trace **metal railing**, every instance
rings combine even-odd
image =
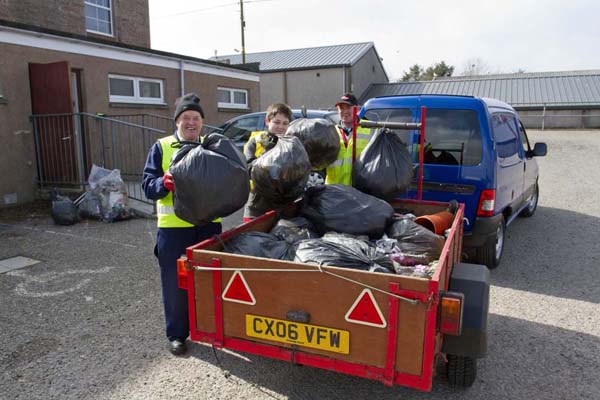
[[[75,113],[71,114],[54,114],[34,115],[30,117],[34,134],[37,168],[37,178],[39,186],[44,189],[58,187],[85,190],[89,173],[93,164],[109,169],[119,169],[123,180],[127,186],[129,197],[147,203],[153,203],[145,197],[141,187],[142,173],[150,147],[159,139],[174,132],[175,126],[171,118],[149,114],[136,114],[112,116],[87,113]],[[218,130],[215,126],[203,125],[203,134]]]
[[[144,196],[140,185],[142,174],[148,151],[154,142],[159,138],[170,133],[166,130],[114,118],[86,113],[60,114],[31,115],[36,153],[38,183],[41,188],[62,187],[84,190],[89,172],[93,164],[109,169],[119,169],[128,189],[129,198],[151,203]]]

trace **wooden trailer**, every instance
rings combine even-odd
[[[425,391],[430,391],[437,357],[441,354],[444,332],[460,334],[463,297],[447,292],[453,267],[461,258],[464,205],[458,205],[434,275],[430,279],[284,261],[223,253],[223,244],[241,232],[256,231],[267,232],[276,224],[277,214],[271,212],[220,235],[188,248],[186,258],[181,258],[178,265],[179,285],[188,290],[191,340],[211,344],[217,348],[226,348],[381,381],[387,385],[402,385]],[[398,200],[391,203],[397,211],[411,211],[416,215],[430,214],[447,209],[449,204],[414,200]],[[439,305],[445,301],[445,309]]]

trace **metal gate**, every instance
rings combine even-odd
[[[89,173],[93,164],[109,169],[119,169],[123,179],[127,185],[129,197],[144,202],[153,203],[146,199],[141,189],[142,174],[149,149],[156,140],[172,132],[173,128],[172,120],[165,117],[146,115],[134,115],[109,117],[87,113],[74,113],[72,114],[55,114],[31,115],[31,121],[34,133],[38,182],[41,188],[64,187],[85,190]],[[151,123],[160,127],[147,126],[142,123]],[[70,151],[74,147],[77,151]]]

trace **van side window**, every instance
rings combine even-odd
[[[512,114],[506,113],[494,113],[492,116],[492,129],[498,157],[502,159],[508,159],[514,157],[518,152],[521,145],[517,129],[518,126],[515,118]]]
[[[425,143],[425,163],[451,165],[479,165],[482,155],[482,143],[480,126],[476,110],[436,109],[431,108],[427,110]]]

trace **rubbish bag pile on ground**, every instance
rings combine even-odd
[[[173,157],[169,170],[173,177],[175,188],[173,200],[175,214],[180,218],[195,225],[203,225],[218,217],[225,217],[238,210],[244,205],[248,198],[249,192],[249,178],[245,158],[230,140],[219,134],[211,134],[205,138],[201,144],[185,142]]]
[[[299,139],[293,136],[285,136],[279,138],[276,145],[270,150],[260,156],[253,164],[251,174],[255,192],[264,198],[267,203],[271,205],[274,210],[288,205],[303,194],[311,169],[308,155]]]
[[[317,171],[326,168],[336,160],[339,152],[340,144],[340,138],[334,123],[326,119],[316,118],[312,119],[306,118],[301,118],[295,120],[290,124],[286,134],[298,137],[305,149],[308,155],[312,169]]]
[[[398,274],[431,279],[435,271],[445,238],[414,222],[415,216],[411,214],[394,214],[393,208],[387,203],[375,197],[360,192],[354,188],[342,185],[328,185],[308,189],[299,209],[300,217],[288,218],[281,217],[273,227],[269,233],[257,232],[242,233],[224,243],[224,252],[322,265],[328,265],[374,272]]]
[[[51,216],[55,224],[60,225],[72,225],[80,221],[80,213],[78,208],[71,199],[65,196],[57,195],[59,194],[55,192],[51,194]]]
[[[86,191],[82,197],[75,201],[83,218],[99,219],[105,222],[113,222],[123,220],[132,216],[128,204],[128,196],[126,186],[118,169],[111,170],[93,165],[88,178],[89,190]]]

